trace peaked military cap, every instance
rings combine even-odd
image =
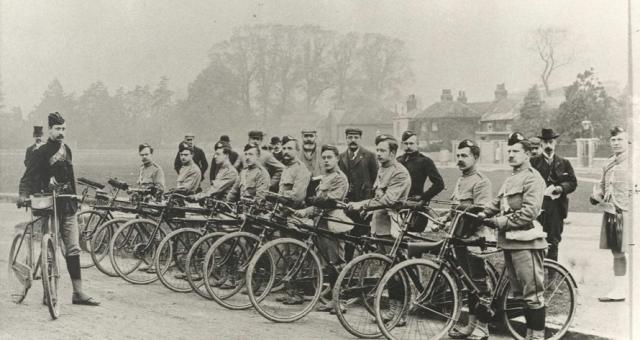
[[[625,129],[619,126],[615,126],[610,130],[610,134],[612,137],[618,135],[620,133],[626,132]]]
[[[402,134],[401,138],[403,142],[412,137],[416,135],[413,131],[409,130],[407,130]]]
[[[511,133],[508,138],[508,145],[510,146],[515,144],[520,143],[526,140],[526,139],[523,134],[522,134],[519,132],[513,132],[515,133]]]
[[[477,144],[473,141],[469,139],[464,139],[466,140],[462,140],[458,145],[458,149],[461,149],[467,147],[471,148],[469,147],[477,146]]]
[[[396,140],[393,136],[386,134],[380,134],[382,135],[378,135],[375,139],[375,143],[376,145],[384,141],[396,141]]]
[[[49,113],[48,118],[48,123],[49,127],[51,127],[55,125],[60,125],[65,123],[65,121],[64,119],[59,112],[52,112],[54,113]]]
[[[42,137],[43,135],[43,127],[41,126],[33,126],[33,137]]]
[[[361,129],[357,128],[347,128],[345,131],[345,133],[346,135],[355,134],[362,136],[363,132]]]

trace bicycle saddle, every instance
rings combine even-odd
[[[110,185],[115,188],[122,190],[127,190],[128,188],[128,184],[125,182],[121,181],[117,179],[112,178],[108,180],[109,185]]]
[[[410,257],[421,257],[425,253],[438,247],[442,244],[444,240],[440,240],[438,241],[421,241],[411,242],[407,243],[408,255]]]

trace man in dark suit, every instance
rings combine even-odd
[[[559,245],[564,224],[564,219],[567,217],[569,201],[567,196],[575,190],[577,186],[577,180],[573,169],[571,163],[567,160],[555,154],[555,150],[557,143],[556,138],[560,136],[551,129],[542,129],[540,137],[543,153],[530,159],[532,167],[538,171],[545,181],[546,186],[542,208],[542,211],[538,219],[547,235],[547,241],[549,245],[546,257],[554,260],[558,260]]]
[[[350,202],[358,202],[373,198],[374,193],[373,189],[373,185],[377,177],[378,167],[375,154],[361,146],[362,130],[355,128],[347,128],[345,131],[348,149],[339,155],[339,160],[338,164],[342,172],[347,176],[349,184],[346,200]],[[368,222],[361,218],[359,212],[355,211],[351,211],[346,215],[356,223],[367,224]],[[346,261],[351,261],[354,251],[353,247],[345,244],[345,257]],[[351,233],[356,235],[359,233],[356,227]]]
[[[202,149],[194,145],[195,137],[193,133],[186,133],[184,141],[179,144],[179,150],[176,155],[174,162],[174,168],[177,174],[182,166],[182,163],[180,159],[180,144],[184,143],[193,148],[193,162],[201,169],[202,179],[204,179],[204,175],[209,166],[205,153]]]
[[[42,137],[43,137],[43,127],[41,126],[33,126],[33,130],[34,144],[28,147],[25,154],[24,165],[28,167],[28,163],[32,156],[34,151],[44,144]]]

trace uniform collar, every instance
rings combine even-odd
[[[462,177],[466,177],[471,176],[477,173],[478,172],[476,167],[475,167],[468,169],[467,172],[463,172]]]
[[[386,166],[381,164],[381,168],[389,168],[395,165],[396,161],[394,158],[391,158],[389,162],[388,162]]]
[[[618,154],[614,155],[615,162],[620,163],[626,161],[628,157],[628,150]]]

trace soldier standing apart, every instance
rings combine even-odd
[[[181,143],[179,147],[179,156],[181,164],[177,179],[176,189],[179,190],[184,191],[188,194],[194,194],[200,187],[201,177],[202,179],[200,168],[193,162],[194,150],[189,144]]]
[[[244,161],[245,167],[240,173],[232,188],[227,195],[227,200],[233,202],[238,200],[241,198],[247,198],[252,199],[257,197],[260,198],[264,198],[264,194],[268,191],[270,180],[268,172],[259,164],[258,160],[260,156],[260,149],[258,145],[254,144],[246,144],[244,148]]]
[[[402,140],[405,150],[404,154],[396,158],[402,165],[406,167],[411,177],[411,188],[409,194],[411,199],[427,202],[429,201],[444,189],[444,182],[433,161],[418,150],[418,142],[417,137],[414,132],[407,130],[402,135]],[[423,216],[419,214],[414,225],[419,226],[415,231],[423,232],[428,220]],[[425,184],[427,177],[431,183],[427,191],[424,190]]]
[[[591,204],[598,204],[604,208],[604,212],[600,240],[600,249],[611,249],[613,256],[613,269],[614,273],[613,288],[604,296],[598,299],[602,302],[611,302],[624,301],[626,297],[627,286],[626,275],[627,266],[626,255],[627,244],[631,241],[629,237],[630,224],[625,225],[625,221],[629,221],[629,194],[631,186],[631,179],[628,173],[628,148],[627,133],[621,127],[616,127],[611,130],[610,144],[614,155],[608,159],[607,163],[604,167],[600,182],[595,185],[590,200]]]
[[[269,189],[273,192],[278,192],[280,179],[285,166],[279,161],[269,152],[267,147],[263,146],[263,142],[264,134],[262,131],[254,131],[256,130],[248,132],[248,143],[258,145],[261,149],[259,161],[260,165],[268,171],[270,178],[270,185]]]
[[[569,161],[555,154],[555,148],[557,144],[556,138],[560,136],[554,133],[552,129],[543,129],[540,136],[543,153],[537,157],[531,158],[531,164],[533,168],[537,170],[545,181],[546,187],[544,194],[544,198],[541,215],[537,218],[543,226],[544,230],[547,234],[547,241],[549,245],[546,257],[556,261],[558,260],[559,247],[564,224],[564,219],[567,217],[569,201],[567,196],[575,190],[577,186],[577,180],[575,176],[574,171]]]
[[[362,130],[355,128],[348,128],[345,130],[347,146],[347,150],[339,155],[339,164],[340,168],[348,178],[349,188],[346,198],[348,201],[357,202],[372,198],[374,194],[373,189],[373,185],[376,179],[378,168],[375,154],[361,146]],[[359,212],[355,211],[349,211],[346,215],[356,223],[361,224],[368,224],[368,222],[360,216]],[[345,247],[345,260],[348,262],[353,258],[354,250],[353,246],[347,244]],[[362,233],[360,228],[356,228],[350,233],[355,236],[361,236]]]
[[[489,336],[488,322],[490,321],[490,315],[483,313],[481,308],[490,302],[491,293],[487,281],[488,275],[486,271],[485,260],[470,253],[466,246],[456,246],[455,251],[458,262],[469,276],[480,291],[480,297],[486,301],[479,301],[476,296],[470,295],[468,301],[469,316],[467,325],[463,327],[460,323],[449,332],[449,337],[455,339],[483,339]],[[492,185],[488,178],[476,170],[476,163],[480,155],[480,147],[474,142],[467,139],[459,143],[456,153],[457,165],[462,173],[455,186],[451,199],[459,202],[462,207],[471,205],[483,206],[491,202],[492,196]],[[464,220],[464,223],[471,223],[470,227],[475,229],[469,232],[476,237],[486,236],[489,232],[485,226],[478,226],[470,220]],[[450,216],[445,216],[444,221],[449,220]]]
[[[152,188],[159,192],[163,192],[165,189],[165,178],[163,170],[158,164],[153,161],[153,148],[149,143],[144,143],[139,145],[138,149],[142,164],[139,169],[139,175],[136,184],[143,188]]]
[[[71,149],[63,142],[66,129],[65,119],[57,112],[48,114],[49,137],[46,143],[33,152],[24,174],[20,181],[18,207],[22,206],[25,200],[31,195],[49,191],[49,186],[66,185],[65,189],[60,194],[76,194],[75,183]],[[57,204],[57,216],[59,220],[60,232],[65,249],[65,260],[73,288],[72,303],[80,305],[98,306],[100,303],[85,293],[82,288],[80,260],[79,232],[75,215],[78,208],[77,203],[69,199],[61,199]]]
[[[41,146],[44,144],[43,138],[43,127],[41,126],[33,126],[33,132],[34,144],[30,146],[26,149],[24,163],[25,167],[28,166],[28,163],[35,150],[36,150]]]
[[[508,161],[513,170],[511,175],[505,181],[499,191],[498,196],[491,201],[479,215],[486,225],[496,228],[498,232],[497,246],[503,250],[508,278],[516,298],[522,298],[525,303],[524,314],[527,326],[527,339],[545,339],[544,270],[543,266],[544,256],[544,251],[547,245],[542,227],[536,219],[542,207],[545,183],[540,174],[530,166],[528,150],[530,145],[523,135],[517,132],[510,135],[508,141]]]
[[[307,129],[301,131],[302,137],[302,149],[299,155],[299,158],[311,173],[311,181],[307,190],[307,196],[311,196],[315,194],[315,190],[321,178],[324,174],[324,171],[320,148],[316,143],[317,135],[316,130]]]
[[[347,178],[337,165],[339,152],[335,146],[331,145],[323,145],[321,148],[321,155],[325,172],[315,190],[314,201],[319,202],[330,200],[335,200],[342,201],[346,196],[348,189],[348,182]],[[336,268],[344,263],[342,256],[342,246],[339,240],[319,235],[318,240],[318,245],[327,256],[327,260]],[[312,206],[304,209],[298,210],[294,214],[299,217],[316,217],[321,211],[317,208]],[[335,307],[333,301],[330,301],[321,305],[315,310],[323,312],[333,312]],[[330,270],[328,283],[333,287],[339,273]],[[343,214],[342,210],[336,209],[326,214],[334,218],[339,218],[340,214]],[[319,227],[325,229],[330,229],[327,221],[321,220]],[[342,221],[348,218],[343,215]],[[329,214],[334,214],[338,216],[333,216]],[[340,308],[345,308],[341,305]]]
[[[210,197],[215,199],[222,200],[226,198],[227,194],[231,189],[238,177],[238,173],[236,169],[230,161],[230,152],[231,150],[228,143],[222,142],[218,142],[215,146],[214,161],[215,161],[218,172],[210,187],[199,193],[191,196],[192,199],[196,200],[200,200],[206,197]]]
[[[195,145],[195,137],[193,133],[186,133],[184,139],[184,141],[180,143],[178,153],[175,158],[174,163],[174,167],[175,171],[179,174],[183,163],[182,163],[179,155],[181,150],[180,149],[180,145],[185,144],[189,145],[193,151],[193,157],[192,161],[198,166],[201,172],[201,180],[204,179],[204,175],[209,165],[207,161],[206,156],[203,150]]]

